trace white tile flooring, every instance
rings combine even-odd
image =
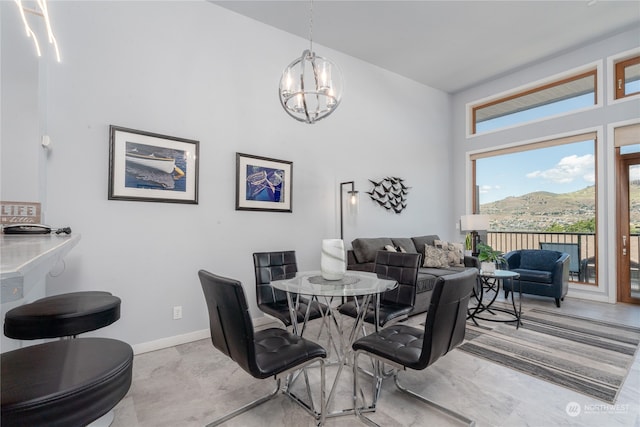
[[[594,426],[640,426],[640,352],[636,353],[633,365],[614,406],[602,402],[454,349],[426,370],[403,372],[404,384],[419,393],[475,420],[478,426]],[[116,407],[113,427],[160,426],[203,426],[221,415],[271,391],[274,383],[271,379],[255,380],[214,348],[208,339],[135,356],[134,362],[134,379],[129,393]],[[384,382],[377,412],[370,417],[382,426],[456,426],[461,424],[398,392],[391,379]],[[314,426],[314,420],[301,408],[282,394],[274,399],[228,422],[227,426],[259,427],[272,426]],[[640,306],[599,303],[566,298],[559,311],[640,327]],[[553,299],[524,296],[522,306],[555,309]],[[350,370],[345,370],[345,389],[336,397],[339,404],[349,406],[351,397]],[[354,426],[363,425],[354,416],[327,419],[326,426]],[[567,405],[575,404],[581,410],[577,416],[568,415]],[[411,318],[413,324],[423,320],[422,315]]]

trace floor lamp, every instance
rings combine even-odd
[[[350,185],[351,189],[347,191],[348,197],[348,210],[351,214],[355,215],[357,211],[358,207],[358,191],[355,190],[354,185],[354,181],[349,181],[340,183],[340,239],[343,240],[344,238],[343,230],[344,226],[343,194],[343,187]]]
[[[472,256],[478,256],[477,246],[479,239],[478,231],[484,231],[488,230],[489,226],[489,218],[487,215],[475,214],[469,215],[463,215],[460,220],[461,225],[460,227],[462,231],[466,231],[471,233],[472,237]]]

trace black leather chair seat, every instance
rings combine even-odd
[[[257,367],[258,372],[248,372],[257,378],[264,379],[276,375],[288,369],[292,366],[296,366],[318,357],[326,357],[326,350],[321,346],[311,341],[306,340],[283,329],[277,328],[272,328],[255,332],[254,336]]]
[[[132,375],[133,352],[131,346],[118,340],[102,338],[81,338],[73,340],[62,340],[22,348],[0,354],[1,374],[1,423],[3,427],[20,426],[45,426],[49,427],[64,426],[85,426],[108,412],[125,396],[131,385]]]
[[[396,319],[400,319],[407,318],[414,308],[403,304],[386,304],[384,305],[380,305],[379,310],[379,326],[383,326],[388,323]],[[351,300],[339,306],[340,313],[345,314],[356,319],[358,312],[355,301]],[[364,319],[367,323],[374,324],[375,322],[375,310],[372,303],[367,308],[367,312]]]
[[[260,310],[279,319],[287,326],[291,326],[291,317],[288,302],[285,300],[271,302],[258,304]],[[316,301],[310,301],[309,299],[299,296],[299,306],[296,314],[297,316],[297,322],[301,324],[304,320],[308,307],[311,303],[309,310],[309,320],[316,319],[322,317],[323,309],[326,313],[327,307],[323,304],[321,304]]]
[[[62,294],[43,298],[14,308],[8,311],[5,316],[4,331],[5,335],[10,338],[26,340],[72,336],[107,326],[119,319],[121,299],[108,292],[96,291],[87,291]]]
[[[353,346],[354,350],[363,350],[382,357],[407,367],[413,368],[418,365],[423,347],[424,330],[404,325],[395,324],[383,329],[374,334],[368,335],[356,341]]]

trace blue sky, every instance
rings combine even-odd
[[[480,188],[480,204],[496,201],[511,196],[518,196],[537,191],[548,191],[554,193],[567,193],[582,189],[595,183],[595,147],[593,139],[587,141],[481,159],[476,162],[476,182]],[[594,96],[593,92],[492,119],[478,124],[477,131],[496,129],[562,113],[594,105]]]
[[[503,199],[510,196],[519,196],[536,191],[547,191],[555,193],[563,193],[572,192],[595,184],[595,148],[593,140],[581,142],[481,159],[476,161],[477,183],[480,188],[480,204]]]
[[[595,144],[593,139],[581,142],[476,160],[476,180],[480,193],[480,204],[501,200],[510,196],[518,196],[537,191],[546,191],[559,194],[573,192],[595,184]],[[480,132],[497,129],[594,105],[594,92],[572,98],[555,102],[538,107],[483,122],[477,124],[477,131]],[[625,87],[626,93],[640,92],[640,80],[628,81]],[[630,180],[640,180],[640,167],[630,169]],[[638,151],[639,146],[629,147],[633,151]]]

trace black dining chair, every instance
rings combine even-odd
[[[473,427],[475,422],[408,389],[400,384],[398,376],[400,370],[423,370],[460,344],[464,340],[466,325],[467,308],[472,290],[476,284],[477,270],[471,269],[462,272],[440,277],[436,281],[426,319],[424,330],[401,324],[391,325],[375,333],[358,339],[351,347],[355,350],[353,367],[354,379],[354,411],[361,420],[370,425],[378,425],[363,415],[363,411],[370,412],[375,411],[383,378],[378,367],[374,384],[372,405],[367,407],[362,393],[363,407],[358,407],[359,380],[358,357],[362,355],[370,356],[379,363],[389,364],[393,369],[394,381],[398,389]]]
[[[281,279],[293,277],[298,272],[295,251],[277,251],[273,252],[258,252],[253,254],[254,268],[256,284],[256,294],[258,309],[282,321],[285,326],[289,327],[292,323],[286,292],[271,287],[271,281]],[[317,301],[313,301],[298,295],[292,295],[292,299],[298,299],[297,310],[297,320],[299,324],[303,324],[305,320],[310,320],[321,318],[323,314],[327,312],[327,307]]]
[[[276,328],[255,331],[243,289],[239,281],[219,276],[201,269],[198,273],[208,309],[211,338],[214,347],[236,362],[242,369],[257,379],[276,378],[276,386],[272,393],[254,401],[210,423],[207,427],[216,426],[275,397],[280,389],[281,377],[285,375],[319,361],[321,370],[320,399],[320,414],[314,410],[312,401],[310,407],[299,401],[295,400],[315,417],[319,425],[323,425],[325,417],[325,365],[326,351],[322,346],[291,333],[284,329]]]
[[[378,325],[382,327],[393,322],[407,319],[414,307],[416,299],[416,288],[421,255],[417,253],[407,253],[384,251],[378,251],[375,260],[374,272],[398,281],[398,286],[392,290],[384,292],[379,296],[380,300],[378,310]],[[357,319],[358,314],[362,308],[360,300],[352,298],[339,307],[339,312]],[[364,319],[367,323],[375,324],[375,308],[374,304],[369,304]]]

